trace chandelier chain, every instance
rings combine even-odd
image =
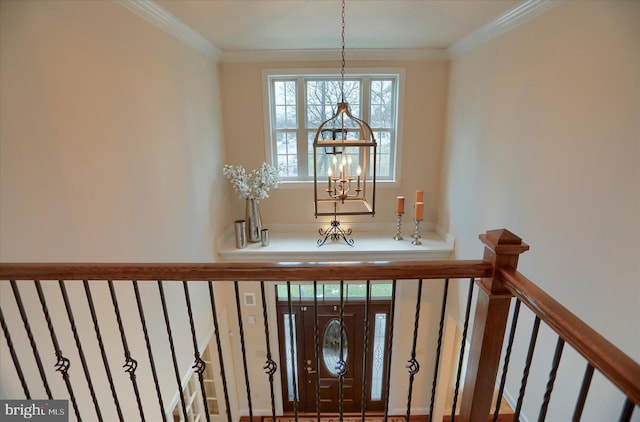
[[[345,101],[344,94],[344,83],[345,67],[346,63],[345,58],[345,0],[342,0],[341,20],[342,24],[341,31],[341,52],[342,56],[341,67],[341,101],[343,102]]]

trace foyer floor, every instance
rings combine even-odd
[[[311,415],[299,415],[298,422],[316,422],[317,420],[315,413]],[[409,422],[430,422],[428,415],[412,415]],[[499,414],[497,422],[509,422],[513,421],[514,414],[512,413]],[[368,422],[383,422],[384,420],[383,416],[373,414],[371,415],[367,415],[365,421]],[[328,415],[321,418],[321,422],[335,422],[339,421],[339,415]],[[342,422],[361,421],[360,415],[345,415]],[[292,422],[296,420],[293,415],[285,415],[281,417],[278,417],[276,422]],[[405,422],[404,416],[399,416],[389,416],[387,420],[389,422],[393,422],[400,421]],[[254,420],[264,422],[272,422],[272,417],[254,417]],[[451,422],[451,416],[445,416],[442,420],[442,422]],[[250,422],[250,418],[245,416],[241,418],[240,422]],[[493,420],[491,416],[488,420],[489,421]],[[454,422],[458,420],[457,416],[454,421]]]

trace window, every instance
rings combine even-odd
[[[318,301],[329,300],[335,300],[340,298],[340,286],[337,284],[330,284],[321,282],[317,284],[316,295]],[[349,283],[344,286],[343,296],[347,302],[354,300],[364,300],[366,297],[366,284],[357,283],[353,284]],[[314,286],[310,284],[290,284],[292,300],[297,300],[302,301],[314,299]],[[392,283],[381,282],[371,284],[371,300],[391,299]],[[287,285],[279,284],[278,283],[276,293],[278,301],[288,301],[288,290]]]
[[[384,377],[383,370],[385,366],[385,353],[387,314],[383,313],[376,313],[375,318],[374,338],[373,357],[373,366],[371,376],[371,400],[382,400],[382,389]]]
[[[296,382],[296,390],[294,390],[294,378],[299,380],[296,362],[298,362],[297,357],[297,340],[296,327],[295,314],[284,314],[284,329],[285,349],[287,381],[288,401],[294,401],[296,397],[299,397],[299,391],[297,391],[298,386]],[[291,327],[293,328],[293,333],[289,332]],[[292,336],[294,340],[293,345],[291,340]]]
[[[267,147],[267,155],[271,163],[280,166],[284,169],[283,182],[313,180],[313,141],[318,127],[335,113],[337,104],[341,99],[341,76],[334,74],[286,74],[266,72],[266,96],[268,115],[266,119]],[[378,180],[395,180],[397,168],[396,161],[396,153],[398,142],[398,132],[397,123],[400,73],[395,73],[346,74],[344,81],[344,96],[353,115],[364,120],[371,126],[378,145],[378,155],[376,172]],[[356,139],[360,135],[354,131],[347,136]]]

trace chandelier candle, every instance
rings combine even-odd
[[[424,193],[423,190],[417,190],[415,194],[415,203],[422,203],[423,201],[423,197]]]

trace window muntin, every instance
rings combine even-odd
[[[271,162],[284,167],[283,182],[294,181],[313,181],[313,142],[318,126],[334,114],[338,103],[341,99],[341,75],[268,75],[269,97],[269,130],[270,136],[268,149]],[[399,81],[399,74],[382,74],[348,75],[344,81],[344,98],[348,103],[352,114],[367,121],[371,127],[378,143],[377,180],[396,180],[396,155],[398,132],[397,124]],[[360,135],[356,130],[347,134],[348,139],[357,139]],[[356,150],[352,153],[355,167],[361,160]]]

